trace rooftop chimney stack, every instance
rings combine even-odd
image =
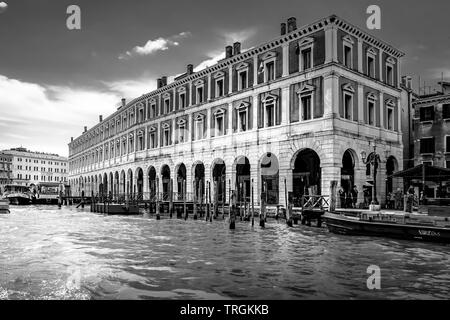
[[[122,107],[125,107],[126,105],[126,99],[124,98],[121,99],[122,105]]]
[[[84,126],[84,133],[88,132],[87,131],[87,126]]]
[[[285,35],[286,33],[286,23],[281,23],[281,35]]]
[[[99,115],[99,122],[102,122],[103,120],[103,119],[102,115]]]
[[[241,52],[241,43],[239,42],[235,42],[233,45],[233,55],[235,56],[240,54]]]
[[[193,66],[192,64],[188,64],[187,67],[187,75],[192,75],[194,73],[193,70]]]
[[[294,17],[292,17],[287,20],[288,33],[295,31],[297,29],[296,18]]]
[[[161,78],[162,84],[163,87],[167,85],[167,76],[164,76]]]
[[[159,77],[157,80],[157,89],[160,89],[162,86],[162,81]]]
[[[72,136],[71,138],[71,142],[73,142],[74,138]]]
[[[225,51],[226,55],[225,56],[226,59],[233,57],[232,56],[233,47],[231,46],[226,46]]]

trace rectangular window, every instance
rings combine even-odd
[[[301,99],[301,103],[302,119],[303,121],[312,119],[312,98],[309,94],[308,96],[302,96]]]
[[[239,83],[238,81],[239,86],[238,90],[243,90],[247,88],[248,79],[247,75],[247,71],[242,71],[240,72],[239,73]]]
[[[225,135],[224,134],[224,120],[223,115],[217,115],[215,121],[216,135],[219,136]]]
[[[274,70],[275,66],[274,61],[270,61],[265,64],[266,82],[271,81],[275,79],[275,75]]]
[[[302,70],[303,71],[312,68],[312,48],[310,47],[302,50],[301,51]]]
[[[344,45],[344,65],[349,68],[352,68],[352,47],[348,46],[349,45]]]
[[[170,112],[170,101],[169,99],[165,99],[164,102],[164,113],[167,114]]]
[[[273,103],[269,103],[265,105],[266,121],[266,127],[271,127],[275,125],[275,108]]]
[[[446,136],[446,152],[449,153],[450,153],[450,136]]]
[[[374,78],[375,76],[375,61],[374,57],[370,56],[367,56],[367,75],[370,77]]]
[[[434,106],[430,106],[426,107],[421,107],[420,110],[420,120],[421,122],[426,121],[434,121]]]
[[[443,104],[442,108],[443,112],[443,119],[450,119],[450,104]]]
[[[178,130],[178,142],[181,143],[185,142],[185,125],[179,125]]]
[[[186,95],[185,93],[181,93],[179,96],[179,107],[180,109],[184,109],[186,106]]]
[[[141,122],[145,121],[144,120],[144,111],[145,110],[141,109],[139,111],[138,117],[139,117],[138,121]]]
[[[239,114],[239,128],[238,128],[240,132],[248,130],[247,129],[247,110],[240,110],[238,116]]]
[[[203,103],[204,99],[204,96],[203,87],[199,87],[196,89],[197,95],[197,101],[198,105],[199,103]]]
[[[156,136],[154,132],[150,134],[150,148],[156,148]]]
[[[344,93],[344,118],[350,120],[352,120],[352,116],[353,102],[352,104],[353,99],[352,95]]]
[[[152,104],[151,107],[151,116],[152,118],[156,117],[156,104]]]
[[[203,139],[203,120],[196,120],[196,130],[197,136],[196,134],[196,139],[199,140]]]
[[[390,130],[394,130],[394,109],[389,107],[387,109],[387,129]]]
[[[428,153],[433,153],[435,152],[435,148],[434,137],[430,137],[432,138],[424,138],[420,139],[420,152],[421,154]]]
[[[219,79],[217,80],[216,81],[216,97],[222,97],[224,94],[224,81],[223,79]]]
[[[386,80],[387,84],[392,85],[394,84],[393,71],[393,67],[391,65],[387,65],[386,68]]]
[[[375,125],[375,121],[374,123],[375,117],[375,102],[369,100],[368,103],[368,124],[371,125]]]
[[[166,128],[165,130],[164,128],[163,137],[164,142],[163,140],[163,142],[164,146],[168,146],[170,141],[170,133],[168,128]]]
[[[141,135],[139,136],[138,137],[138,151],[140,151],[144,150],[144,139],[142,135]]]

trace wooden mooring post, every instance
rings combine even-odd
[[[159,179],[157,176],[156,181],[156,213],[156,220],[160,220],[160,214],[159,197]]]
[[[169,217],[172,218],[173,212],[173,180],[171,177],[169,187]]]
[[[186,221],[188,214],[187,212],[186,201],[187,194],[186,196],[186,184],[185,186],[186,181],[184,178],[182,181],[183,198],[183,214]]]
[[[254,184],[254,179],[252,179],[251,182],[251,207],[252,205],[251,212],[251,216],[252,228],[254,225],[254,197],[253,199],[254,195],[254,189],[253,182]]]
[[[197,189],[196,180],[194,180],[193,183],[194,189],[193,187],[194,192],[193,197],[193,216],[194,220],[197,220]]]
[[[235,224],[236,206],[236,195],[234,191],[230,194],[230,206],[231,204],[229,215],[229,228],[232,230],[236,229],[235,228]],[[231,193],[231,190],[230,191]]]

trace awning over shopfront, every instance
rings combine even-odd
[[[450,169],[443,168],[434,166],[420,164],[418,166],[394,173],[391,177],[398,178],[415,179],[429,181],[438,182],[448,180],[450,180]]]

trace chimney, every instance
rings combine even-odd
[[[286,33],[286,23],[281,23],[281,35],[285,35]]]
[[[71,138],[71,142],[73,142],[74,138],[72,136]]]
[[[84,133],[88,132],[87,131],[87,126],[84,126]]]
[[[232,57],[232,55],[233,47],[231,46],[226,46],[225,50],[226,54],[225,58],[227,59]]]
[[[102,115],[99,115],[99,122],[102,122],[103,120],[103,119]]]
[[[233,55],[235,56],[240,54],[241,52],[241,43],[239,42],[235,42],[233,45]]]
[[[162,83],[162,86],[166,86],[167,84],[167,76],[163,76],[161,79]]]
[[[159,77],[157,80],[157,89],[160,89],[162,86],[162,81]]]
[[[287,22],[288,33],[295,31],[297,28],[296,22],[296,18],[294,17],[292,17],[288,19]]]
[[[122,105],[120,106],[125,107],[126,105],[126,99],[124,98],[121,99]]]
[[[193,70],[193,66],[192,64],[188,64],[187,67],[187,75],[190,75],[194,73]]]

